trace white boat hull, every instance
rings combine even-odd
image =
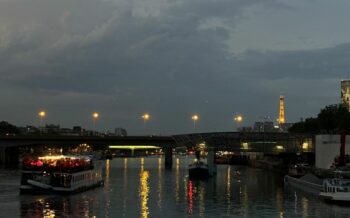
[[[303,190],[303,191],[317,195],[322,191],[323,187],[322,185],[317,184],[303,180],[299,178],[291,177],[293,176],[286,175],[284,178],[284,180],[285,184],[290,185],[296,188]]]
[[[346,203],[344,202],[350,203],[350,193],[348,192],[339,192],[333,193],[325,192],[321,192],[319,195],[319,197],[327,201],[342,202]]]

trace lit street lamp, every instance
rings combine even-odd
[[[38,114],[40,118],[40,126],[44,125],[43,124],[43,120],[46,115],[46,112],[44,111],[40,111]]]
[[[144,113],[146,114],[142,115],[142,118],[144,122],[144,126],[149,119],[150,119],[150,115],[148,113]]]
[[[191,119],[193,120],[194,126],[194,130],[196,127],[196,123],[199,119],[199,116],[195,114],[196,115],[193,115]]]
[[[100,115],[98,114],[100,113],[95,112],[93,114],[92,112],[93,124],[93,131],[95,131],[97,119],[98,119]]]
[[[46,114],[46,112],[44,111],[40,111],[38,114],[40,118],[40,134],[43,130],[43,119],[45,118]]]
[[[243,121],[243,117],[240,115],[238,115],[234,117],[234,119],[237,123],[241,123]]]
[[[239,126],[239,124],[243,121],[243,117],[240,115],[238,115],[234,117],[234,121],[237,122],[237,126]]]

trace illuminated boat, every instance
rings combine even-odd
[[[103,185],[102,170],[102,162],[91,157],[87,156],[81,156],[75,155],[71,156],[65,155],[61,155],[57,156],[47,156],[35,158],[27,158],[23,160],[21,180],[20,191],[22,194],[29,193],[67,193],[65,194],[80,192],[95,187]]]

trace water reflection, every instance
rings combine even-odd
[[[140,217],[145,218],[147,218],[149,214],[148,202],[149,196],[150,187],[149,186],[149,172],[144,170],[144,166],[145,160],[146,159],[142,158],[140,160],[140,183],[139,188],[140,206],[141,204],[140,213]]]
[[[158,158],[158,183],[157,187],[158,197],[157,204],[159,209],[163,208],[162,207],[162,158]]]
[[[198,201],[199,207],[199,217],[204,217],[205,213],[205,199],[206,191],[207,187],[203,186],[199,186],[197,190],[199,191],[197,191],[198,195],[198,197],[199,203]]]
[[[226,178],[226,191],[227,201],[228,205],[230,203],[231,193],[231,166],[229,166],[227,167]]]
[[[131,217],[165,217],[169,218],[186,217],[342,217],[347,217],[350,212],[350,208],[325,204],[316,197],[309,196],[301,192],[284,188],[282,176],[264,171],[246,167],[226,166],[218,166],[217,176],[204,181],[189,180],[187,168],[188,159],[181,157],[174,159],[176,164],[171,172],[164,170],[163,159],[155,157],[151,158],[125,158],[115,159],[106,164],[106,180],[105,187],[92,190],[74,195],[64,196],[18,196],[18,187],[13,185],[11,190],[11,185],[19,181],[19,173],[13,175],[0,170],[0,208],[7,208],[10,204],[3,199],[11,199],[11,205],[20,205],[20,215],[16,206],[14,212],[0,211],[0,217]],[[241,182],[239,182],[234,173],[238,168],[241,172]]]
[[[307,217],[309,216],[308,213],[309,208],[307,207],[309,206],[308,203],[308,199],[304,197],[301,199],[303,212],[303,217]]]
[[[148,181],[149,177],[149,173],[148,171],[144,171],[142,170],[140,174],[140,186],[139,190],[141,209],[141,217],[143,218],[147,218],[149,214],[148,202],[149,194],[149,190],[150,190]]]
[[[110,176],[110,161],[108,158],[106,161],[105,167],[106,165],[106,179],[104,180],[109,180]]]
[[[105,167],[106,165],[106,176],[104,184],[106,192],[105,195],[105,212],[107,217],[109,216],[109,212],[112,205],[111,203],[110,194],[110,161],[108,158],[106,161]]]
[[[128,208],[127,202],[129,193],[128,192],[128,159],[126,158],[124,158],[123,165],[123,204],[123,214],[124,216],[127,212]]]
[[[176,204],[178,204],[180,200],[179,190],[180,186],[179,179],[180,181],[180,175],[179,177],[180,169],[180,162],[179,158],[176,158],[176,170],[175,175],[176,173],[175,178],[175,198]]]
[[[188,182],[188,214],[191,215],[192,215],[193,211],[193,183],[190,179]]]
[[[79,217],[93,217],[93,214],[90,208],[93,208],[93,204],[94,200],[86,198],[84,199],[80,199],[76,197],[48,196],[31,197],[26,196],[29,198],[22,199],[21,204],[21,217],[43,217],[47,218],[60,217],[66,217],[79,215]]]

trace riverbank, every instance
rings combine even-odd
[[[258,159],[249,159],[248,164],[250,166],[255,168],[259,168],[279,173],[287,174],[288,172],[289,166],[300,162],[307,163],[312,166],[315,158],[313,153],[304,153],[300,154],[292,153],[281,153],[277,155],[267,155]]]
[[[267,170],[279,173],[283,173],[284,174],[288,173],[288,165],[284,164],[282,160],[280,158],[276,157],[264,157],[263,159],[251,160],[248,161],[248,166]]]

